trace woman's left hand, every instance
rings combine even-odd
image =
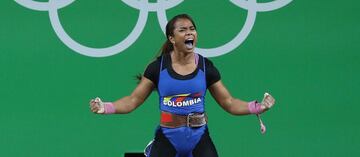
[[[275,100],[269,93],[265,93],[264,96],[264,97],[261,103],[262,106],[261,107],[263,111],[266,111],[274,106],[275,102]]]

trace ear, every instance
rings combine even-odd
[[[168,36],[169,41],[173,44],[175,44],[175,40],[173,36]]]

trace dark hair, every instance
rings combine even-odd
[[[192,18],[187,14],[181,14],[174,16],[166,25],[166,40],[162,46],[160,50],[155,57],[155,59],[160,56],[164,54],[169,53],[174,50],[173,46],[169,39],[169,37],[174,35],[175,24],[177,20],[181,19],[185,19],[190,20],[193,25],[195,28],[196,30],[196,26]],[[137,75],[134,77],[138,80],[138,84],[139,83],[142,77],[142,75],[141,73]]]

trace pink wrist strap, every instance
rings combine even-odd
[[[252,101],[248,103],[248,108],[250,113],[252,114],[256,114],[258,118],[260,125],[260,130],[263,135],[266,131],[266,127],[262,121],[260,115],[263,111],[261,108],[261,104],[256,101]]]
[[[110,102],[104,102],[104,114],[114,114],[116,112],[114,104]]]
[[[259,114],[263,112],[261,108],[261,104],[256,101],[252,101],[248,103],[248,108],[250,113],[253,114]]]

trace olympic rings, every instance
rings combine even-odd
[[[72,4],[75,0],[50,0],[47,2],[38,2],[31,0],[15,0],[15,2],[29,9],[40,11],[48,11],[51,24],[56,34],[65,45],[76,52],[89,57],[105,57],[117,54],[123,51],[133,44],[140,36],[146,24],[149,12],[156,12],[161,29],[165,34],[165,28],[167,21],[166,10],[177,6],[185,0],[159,0],[155,3],[149,3],[148,0],[122,0],[123,3],[135,9],[139,10],[139,16],[136,25],[127,37],[115,45],[104,48],[94,48],[82,45],[69,36],[64,29],[59,19],[58,10]],[[256,0],[229,0],[235,5],[248,11],[244,26],[241,30],[235,37],[225,44],[221,46],[213,48],[196,48],[195,51],[206,57],[216,57],[230,52],[240,45],[247,37],[250,33],[254,25],[256,18],[256,12],[263,12],[275,10],[283,7],[293,1],[291,0],[276,0],[271,2],[261,3],[257,3]]]

